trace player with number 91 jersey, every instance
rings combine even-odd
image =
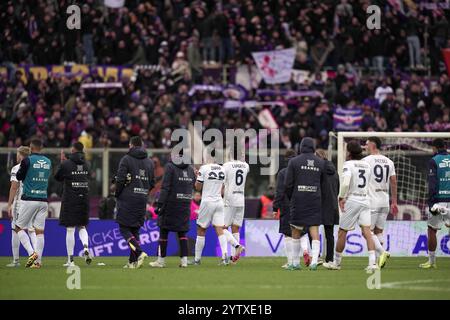
[[[390,205],[389,200],[390,178],[396,175],[395,168],[393,161],[381,154],[375,155],[370,155],[362,159],[369,164],[372,169],[372,174],[370,179],[368,182],[368,191],[370,199],[370,205],[371,209],[385,208],[389,208]]]
[[[203,228],[208,228],[211,223],[215,226],[224,226],[224,213],[222,195],[222,189],[225,179],[225,173],[222,167],[218,164],[206,164],[200,167],[196,181],[202,183],[202,198],[199,210],[199,216],[198,214],[197,224]]]

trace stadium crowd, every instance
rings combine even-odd
[[[395,131],[450,131],[450,81],[444,70],[440,49],[449,46],[449,11],[418,6],[409,1],[324,0],[320,1],[237,1],[137,1],[127,0],[125,7],[114,9],[104,7],[103,1],[83,0],[81,30],[67,30],[65,9],[72,1],[20,0],[0,3],[0,63],[8,69],[8,76],[0,75],[0,146],[19,146],[34,136],[42,138],[47,147],[68,147],[72,141],[80,140],[88,147],[127,147],[130,136],[140,135],[148,147],[169,148],[172,129],[187,127],[190,121],[200,119],[206,128],[260,128],[256,113],[245,110],[224,109],[220,102],[197,106],[199,102],[220,100],[222,93],[201,91],[193,95],[188,94],[193,84],[214,84],[219,81],[208,75],[207,70],[224,64],[232,68],[254,64],[251,52],[292,47],[296,49],[294,68],[312,72],[313,80],[300,83],[292,82],[279,86],[270,86],[261,81],[258,89],[287,90],[318,90],[322,97],[304,97],[286,101],[284,106],[270,108],[282,132],[282,147],[292,147],[305,136],[314,136],[322,147],[326,147],[329,131],[333,129],[333,111],[336,106],[364,110],[360,130]],[[63,64],[68,62],[104,65],[152,65],[160,68],[139,70],[135,79],[122,78],[123,88],[83,90],[74,76],[50,77],[46,80],[35,79],[29,74],[27,83],[22,82],[14,67],[22,64],[45,65]],[[382,11],[381,30],[367,30],[366,25],[366,7],[371,4],[378,4]],[[99,75],[91,74],[83,79],[83,83],[105,81]],[[254,91],[250,90],[248,99],[265,100]],[[331,70],[333,75],[323,80],[322,70]],[[281,94],[275,94],[273,100],[283,100]],[[170,69],[170,74],[161,74]]]

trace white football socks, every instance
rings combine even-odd
[[[221,234],[223,235],[218,236],[219,242],[221,249],[222,255],[222,259],[226,259],[224,258],[226,257],[228,252],[227,251],[227,238],[225,234]]]
[[[379,240],[379,239],[376,235],[372,233],[372,237],[375,247],[375,249],[378,255],[380,255],[385,251]]]
[[[33,229],[32,231],[28,230],[28,234],[31,242],[31,244],[34,250],[36,251],[37,244],[37,240],[35,231]]]
[[[196,240],[195,249],[195,260],[198,261],[201,259],[203,250],[205,243],[205,237],[203,236],[197,236]]]
[[[292,243],[293,239],[290,237],[285,236],[284,239],[285,248],[287,260],[287,264],[290,265],[292,265],[292,258],[293,254]]]
[[[334,259],[334,263],[338,266],[342,265],[341,264],[342,258],[342,253],[335,251]]]
[[[430,264],[434,264],[436,261],[435,251],[429,251],[429,262]]]
[[[313,265],[317,265],[319,253],[320,253],[320,241],[318,240],[312,240],[312,259],[311,264]]]
[[[37,234],[36,237],[36,252],[38,255],[37,263],[41,263],[42,259],[42,256],[44,248],[44,242],[45,244],[44,238],[44,234]]]
[[[12,236],[11,241],[12,249],[13,261],[15,262],[19,260],[19,250],[20,242],[19,238],[17,234],[13,229],[12,231]]]
[[[300,265],[300,251],[301,247],[300,243],[300,239],[292,239],[292,264],[296,266]]]
[[[89,240],[87,230],[84,228],[80,228],[79,231],[79,237],[82,243],[84,248],[88,248]]]
[[[23,246],[27,252],[29,256],[33,254],[35,250],[33,248],[31,244],[30,239],[27,234],[24,230],[20,230],[17,234],[18,238],[19,238],[20,242]]]
[[[233,235],[226,229],[223,230],[223,234],[226,238],[226,241],[230,243],[233,247],[235,247],[239,245],[239,242],[237,242]]]
[[[239,245],[240,243],[240,234],[238,233],[234,233],[232,234],[233,236],[236,240]],[[235,256],[236,251],[234,246],[231,246],[231,256]]]
[[[309,251],[308,248],[308,235],[306,234],[304,235],[300,238],[300,243],[302,252],[301,253],[307,252]]]
[[[384,244],[384,240],[383,233],[380,233],[376,234],[376,235],[382,247]]]
[[[370,250],[369,252],[368,250],[369,258],[369,266],[377,265],[376,264],[376,259],[375,250]]]
[[[69,263],[73,257],[74,253],[75,239],[75,228],[73,227],[68,227],[66,230],[66,247],[68,259]]]

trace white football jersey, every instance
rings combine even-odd
[[[362,159],[369,164],[372,170],[371,178],[369,180],[369,194],[371,205],[369,206],[373,209],[380,208],[389,208],[389,202],[390,177],[396,175],[394,163],[390,159],[383,155],[370,155]]]
[[[215,164],[207,164],[200,167],[197,179],[197,181],[202,182],[203,185],[202,190],[202,202],[207,201],[213,201],[222,200],[221,191],[222,193],[222,188],[225,178],[225,173],[221,165]]]
[[[367,207],[370,207],[370,204],[368,192],[368,186],[371,175],[371,170],[370,165],[366,162],[362,160],[351,160],[345,162],[343,168],[343,177],[350,176],[350,183],[349,188],[346,199],[354,201],[359,203]]]
[[[16,164],[11,170],[11,176],[10,181],[13,182],[11,181],[19,182],[19,187],[13,202],[13,208],[18,208],[19,203],[20,204],[22,193],[22,182],[17,180],[16,175],[20,168],[20,164]]]
[[[224,198],[225,206],[244,207],[245,205],[245,194],[244,196],[245,188],[246,178],[249,171],[249,165],[245,162],[234,160],[236,161],[229,161],[223,165],[223,169],[225,173],[225,187]]]

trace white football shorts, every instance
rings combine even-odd
[[[363,205],[357,202],[351,200],[347,200],[345,204],[344,210],[340,218],[340,228],[347,231],[353,230],[357,224],[361,226],[365,226],[370,227],[371,223],[371,215],[370,208]]]
[[[225,226],[230,227],[228,226],[235,225],[241,227],[243,223],[244,215],[244,211],[245,207],[224,206],[225,222]]]
[[[221,227],[225,226],[224,217],[224,204],[222,199],[217,201],[202,201],[198,212],[197,225],[205,229],[209,227],[211,223],[214,226]]]

